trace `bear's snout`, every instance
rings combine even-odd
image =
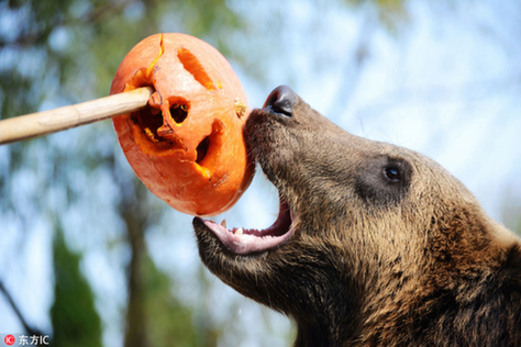
[[[294,108],[297,104],[299,100],[298,96],[292,89],[287,86],[282,85],[274,89],[269,95],[263,107],[269,112],[288,117],[292,117]]]

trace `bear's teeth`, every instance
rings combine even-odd
[[[241,236],[242,234],[243,236],[243,228],[241,227],[239,228],[235,231],[235,235]]]
[[[296,218],[296,215],[293,209],[293,208],[290,207],[290,216],[291,222],[294,222]]]
[[[227,220],[223,219],[220,225],[224,227],[225,229],[227,226],[226,221]]]

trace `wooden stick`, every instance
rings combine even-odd
[[[153,92],[152,87],[143,87],[134,90],[105,97],[99,99],[46,111],[0,120],[0,144],[4,144],[64,130],[75,127],[110,118],[119,115],[136,111],[147,105],[149,99]]]

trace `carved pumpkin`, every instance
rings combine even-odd
[[[151,85],[155,91],[149,101],[148,106],[137,112],[116,117],[113,122],[121,146],[127,159],[137,175],[150,191],[179,211],[194,215],[215,215],[228,209],[234,204],[248,186],[253,176],[254,163],[248,156],[243,137],[243,126],[249,113],[246,96],[238,78],[225,58],[212,46],[192,36],[175,33],[151,35],[137,44],[127,55],[119,66],[111,86],[111,94]]]

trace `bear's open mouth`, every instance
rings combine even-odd
[[[275,247],[281,244],[289,238],[294,232],[295,213],[286,201],[280,200],[279,211],[279,215],[273,224],[269,227],[265,229],[254,229],[234,228],[230,230],[226,227],[225,222],[219,224],[209,220],[201,219],[205,226],[213,232],[227,249],[236,254],[244,255],[261,252]]]

